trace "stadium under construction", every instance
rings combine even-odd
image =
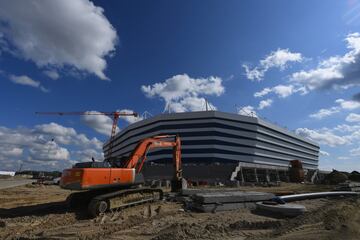
[[[234,180],[245,182],[272,180],[285,180],[290,160],[300,160],[306,172],[315,172],[318,167],[319,145],[292,132],[259,118],[215,111],[195,112],[163,114],[131,124],[116,135],[111,144],[109,141],[105,143],[103,148],[106,157],[109,153],[109,146],[112,145],[112,157],[128,156],[139,140],[155,135],[170,134],[178,134],[182,141],[182,153],[183,169],[185,178],[194,181],[219,182]],[[143,174],[147,180],[156,179],[171,179],[171,169],[172,149],[167,149],[149,151]]]

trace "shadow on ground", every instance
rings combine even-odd
[[[76,219],[79,220],[89,219],[89,217],[87,213],[86,208],[80,208],[73,210],[68,207],[65,201],[58,201],[60,202],[55,202],[39,204],[27,206],[23,206],[12,208],[4,209],[6,208],[0,208],[0,218],[12,218],[30,216],[44,216],[50,214],[64,214],[70,212],[72,212],[76,214]]]

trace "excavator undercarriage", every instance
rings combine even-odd
[[[70,194],[67,200],[68,205],[72,208],[78,208],[82,207],[87,206],[89,214],[93,217],[95,217],[102,213],[112,210],[118,210],[132,206],[146,203],[158,201],[163,199],[163,191],[158,188],[134,188],[132,189],[124,189],[116,191],[112,191],[106,192],[102,191],[98,191],[78,192]]]

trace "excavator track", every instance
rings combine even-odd
[[[157,201],[163,199],[163,192],[161,189],[153,188],[139,188],[137,189],[126,189],[104,194],[98,195],[90,200],[88,207],[88,211],[91,216],[95,217],[110,210],[120,209],[140,204]]]

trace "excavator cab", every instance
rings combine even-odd
[[[128,159],[128,157],[124,156],[120,156],[122,157],[111,157],[104,160],[104,162],[108,162],[109,163],[111,167],[117,168],[121,168],[126,166],[125,165]]]

